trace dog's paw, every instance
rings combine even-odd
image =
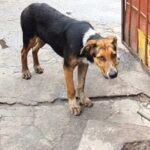
[[[36,73],[41,74],[44,72],[44,69],[42,68],[38,65],[39,66],[34,66],[34,69]]]
[[[22,74],[22,78],[27,80],[31,79],[31,74],[29,70],[25,70],[27,71],[23,71]]]
[[[81,107],[77,104],[76,99],[72,99],[74,100],[69,100],[69,106],[71,113],[72,114],[76,116],[77,116],[81,114]]]
[[[93,106],[93,102],[87,97],[86,97],[79,103],[82,105],[86,107],[92,107]]]

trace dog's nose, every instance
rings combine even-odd
[[[117,77],[118,72],[116,70],[112,69],[110,69],[109,76],[111,79]]]

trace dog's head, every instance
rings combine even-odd
[[[118,62],[117,55],[117,38],[113,36],[110,36],[105,38],[96,40],[89,40],[86,45],[83,49],[89,52],[87,53],[94,58],[94,62],[100,69],[105,78],[110,79],[117,77],[118,72],[117,69]]]

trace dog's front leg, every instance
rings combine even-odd
[[[66,82],[67,90],[68,101],[70,109],[72,114],[77,115],[79,115],[81,112],[81,107],[77,104],[75,92],[73,77],[73,72],[74,68],[64,66],[64,73]]]
[[[78,65],[78,95],[80,99],[80,103],[87,107],[92,107],[93,105],[92,101],[85,95],[84,90],[86,76],[88,68],[88,63],[82,63]]]

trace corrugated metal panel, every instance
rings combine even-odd
[[[139,57],[143,64],[148,67],[150,68],[150,4],[149,0],[122,0],[122,40],[125,45],[130,49],[132,53]]]

